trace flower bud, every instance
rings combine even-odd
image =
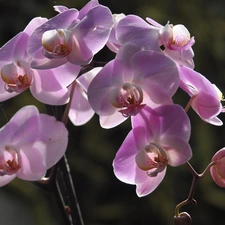
[[[177,225],[191,225],[192,220],[190,215],[188,213],[184,212],[180,213],[178,216],[174,216],[174,224]]]
[[[215,183],[219,186],[223,188],[225,188],[225,171],[224,167],[225,163],[225,147],[216,152],[212,158],[212,163],[213,161],[214,165],[212,165],[210,169],[210,173]]]

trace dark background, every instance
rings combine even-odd
[[[115,178],[112,168],[112,160],[130,128],[129,121],[118,127],[110,130],[104,130],[99,127],[98,117],[96,115],[89,123],[81,127],[73,127],[70,122],[68,126],[70,133],[70,142],[67,154],[85,225],[173,225],[174,207],[187,197],[191,182],[191,177],[184,165],[177,168],[168,167],[167,174],[160,186],[151,194],[142,198],[136,197],[135,186],[124,184]],[[225,12],[225,0],[191,0],[187,1],[169,0],[128,0],[101,0],[100,3],[109,7],[115,13],[136,14],[143,18],[150,17],[162,24],[166,24],[168,20],[173,24],[184,24],[195,38],[196,42],[194,46],[196,70],[203,74],[219,87],[225,93]],[[28,182],[17,179],[0,189],[0,225],[63,225],[59,214],[55,209],[55,205],[49,200],[49,196],[44,194],[40,189]],[[40,16],[49,18],[55,15],[52,5],[63,5],[79,9],[85,5],[88,1],[80,0],[0,0],[0,42],[1,46],[23,29],[33,17]],[[190,213],[193,219],[192,225],[225,225],[225,190],[216,186],[208,173],[205,178],[199,181],[196,189],[195,198],[198,202],[197,206],[188,206],[181,209]],[[198,172],[202,172],[215,152],[225,146],[225,127],[216,127],[202,122],[191,109],[189,113],[192,124],[191,144],[193,151],[193,157],[190,161]],[[43,105],[39,103],[27,91],[16,98],[0,103],[0,125],[7,123],[16,111],[24,105],[31,104],[38,106],[41,112],[45,112]],[[187,96],[179,91],[173,100],[185,106],[188,100]],[[109,60],[114,56],[105,49],[102,53],[95,57],[100,60]],[[220,115],[221,120],[225,121],[225,115]]]

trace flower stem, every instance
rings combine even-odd
[[[189,108],[190,108],[193,101],[197,96],[198,95],[193,95],[189,100],[187,104],[184,109],[186,113],[188,112]]]
[[[55,183],[59,194],[60,199],[63,204],[64,217],[68,218],[67,219],[67,223],[65,224],[76,225],[84,225],[84,224],[81,213],[80,208],[76,194],[73,184],[72,178],[70,172],[70,170],[65,154],[64,157],[59,161],[57,171]]]
[[[58,204],[58,206],[62,214],[64,221],[64,225],[84,225],[83,219],[78,201],[72,179],[69,166],[67,160],[66,155],[64,155],[56,165],[51,168],[49,176],[39,181],[39,186],[42,185],[43,189],[48,192],[53,194]],[[68,118],[68,114],[69,106],[46,106],[48,114],[53,115],[59,120],[60,120],[66,125]],[[72,89],[76,88],[74,86]]]
[[[175,209],[175,216],[178,217],[180,213],[179,212],[179,211],[181,207],[190,203],[192,203],[194,205],[198,204],[196,203],[198,202],[194,199],[194,195],[196,184],[197,186],[197,181],[205,176],[205,175],[209,170],[211,166],[215,164],[215,162],[212,162],[208,164],[204,171],[200,174],[198,174],[189,162],[186,162],[186,166],[187,166],[189,171],[192,175],[192,183],[190,189],[189,194],[186,200],[183,201],[178,204]]]

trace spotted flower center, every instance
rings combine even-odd
[[[160,146],[154,143],[150,143],[150,144],[146,146],[144,150],[139,151],[136,156],[136,163],[138,167],[142,170],[146,171],[148,176],[153,177],[157,176],[158,173],[163,171],[166,167],[168,162],[168,158],[166,153],[164,149]]]
[[[17,64],[13,63],[8,64],[3,66],[1,70],[1,77],[2,79],[5,83],[5,89],[9,92],[15,92],[20,93],[26,89],[29,88],[32,83],[33,76],[32,73],[31,69],[26,65],[20,62],[17,62]]]
[[[110,95],[110,100],[112,105],[115,107],[120,109],[119,112],[121,112],[124,116],[128,117],[129,116],[135,116],[144,106],[144,104],[140,104],[143,102],[143,93],[142,89],[138,86],[133,84],[128,83],[124,83],[122,87],[123,88],[118,88],[113,90]]]
[[[72,51],[73,43],[73,36],[71,32],[71,31],[64,29],[60,29],[56,30],[50,30],[45,32],[42,37],[43,54],[48,58],[61,58],[66,56]]]
[[[17,151],[13,147],[9,146],[5,146],[5,149],[1,152],[0,159],[0,176],[9,175],[11,175],[17,172],[21,167],[21,158]]]

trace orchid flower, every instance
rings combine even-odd
[[[73,65],[68,63],[55,69],[47,70],[36,70],[31,68],[30,64],[32,59],[27,53],[27,43],[31,34],[35,28],[47,21],[47,19],[41,18],[34,18],[28,25],[23,32],[21,32],[4,45],[0,50],[0,101],[4,101],[13,97],[21,93],[29,88],[34,97],[40,101],[47,104],[57,105],[61,105],[67,103],[69,99],[69,95],[67,86],[75,79],[79,72],[80,66]]]
[[[44,114],[39,114],[38,109],[34,106],[25,106],[19,110],[5,126],[0,129],[0,186],[6,185],[16,177],[20,178],[20,179],[32,181],[41,179],[49,168],[56,164],[64,154],[66,150],[68,141],[68,131],[62,122],[57,121],[54,117]]]
[[[117,52],[120,46],[126,43],[130,42],[135,44],[139,46],[140,50],[153,50],[157,51],[162,52],[172,59],[179,65],[184,65],[194,69],[194,63],[193,61],[194,53],[191,46],[195,43],[194,37],[190,37],[190,33],[184,26],[179,24],[174,26],[168,23],[165,27],[155,21],[149,18],[147,18],[148,23],[139,17],[135,15],[129,15],[119,19],[118,25],[116,22],[115,33],[111,41],[108,46],[112,51]]]
[[[147,106],[142,109],[136,117],[132,117],[132,129],[127,136],[118,151],[113,162],[114,172],[118,179],[126,183],[136,185],[136,192],[139,197],[141,197],[149,194],[156,189],[165,176],[167,165],[176,166],[183,164],[189,160],[192,154],[191,149],[188,143],[190,136],[190,122],[188,117],[184,110],[178,105],[164,105],[153,109]]]
[[[174,60],[177,64],[182,65],[184,65],[193,69],[194,67],[194,60],[193,62],[194,53],[192,47],[195,42],[194,37],[191,37],[189,32],[185,26],[180,24],[176,25],[169,24],[169,22],[164,26],[158,23],[150,18],[146,18],[146,19],[151,25],[151,27],[154,27],[158,29],[159,35],[159,44],[162,48],[163,45],[163,52],[169,57]]]
[[[223,111],[221,102],[223,98],[222,94],[218,88],[213,84],[205,77],[199,73],[189,68],[184,66],[181,66],[177,69],[179,69],[180,79],[181,79],[180,86],[192,99],[191,105],[194,110],[200,117],[204,121],[214,125],[220,126],[223,124],[222,122],[217,116]]]
[[[213,157],[211,161],[214,162],[214,166],[213,164],[210,168],[210,173],[213,179],[218,186],[225,188],[225,148],[223,148],[216,152]]]
[[[32,68],[41,69],[47,69],[56,67],[64,64],[67,62],[77,65],[84,65],[90,62],[95,54],[103,48],[107,41],[113,24],[112,14],[106,6],[99,5],[97,1],[91,1],[79,11],[75,9],[70,9],[60,6],[56,6],[55,9],[60,12],[60,13],[43,24],[34,31],[29,40],[28,45],[28,54],[34,58],[31,64]]]
[[[89,103],[87,95],[87,90],[89,85],[92,80],[101,69],[103,67],[96,67],[88,72],[83,74],[75,80],[75,84],[73,83],[71,86],[75,85],[73,94],[71,97],[72,98],[69,113],[69,118],[72,123],[76,126],[78,126],[82,125],[86,123],[93,117],[94,113],[94,112]]]
[[[135,52],[133,47],[137,46],[133,44],[123,45],[117,55],[118,57],[106,64],[100,72],[96,76],[91,83],[88,89],[88,96],[90,104],[93,109],[100,117],[100,123],[102,127],[107,128],[115,127],[131,116],[135,116],[146,104],[150,106],[167,103],[172,100],[170,99],[176,91],[179,85],[179,77],[176,65],[174,62],[164,55],[155,51],[143,51]]]

